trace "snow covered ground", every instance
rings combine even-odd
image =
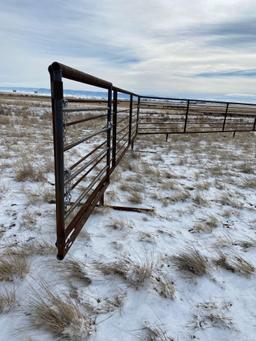
[[[97,208],[88,221],[63,262],[56,261],[55,238],[55,205],[50,202],[54,199],[53,153],[50,108],[49,101],[32,107],[1,103],[0,170],[0,201],[1,205],[0,222],[0,341],[28,340],[32,341],[71,340],[119,341],[144,340],[226,340],[254,341],[256,333],[256,279],[255,275],[256,259],[256,219],[255,134],[221,134],[170,136],[168,143],[160,136],[139,136],[135,144],[134,152],[129,151],[112,176],[111,183],[106,192],[105,204],[153,208],[154,212],[144,213],[117,211],[107,208]]]

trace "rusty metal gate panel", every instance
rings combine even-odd
[[[109,183],[111,173],[122,157],[135,136],[131,136],[131,99],[133,95],[121,89],[113,88],[112,83],[108,82],[55,62],[49,68],[51,83],[52,111],[54,143],[55,169],[56,213],[56,220],[58,259],[63,259],[94,208],[99,201],[103,201],[103,195]],[[63,83],[63,78],[98,87],[107,91],[107,100],[95,102],[64,98]],[[117,93],[128,94],[128,100],[118,101]],[[119,106],[124,107],[118,111]],[[123,109],[125,115],[121,115]],[[84,154],[81,155],[81,148]]]

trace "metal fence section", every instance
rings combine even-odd
[[[110,175],[123,156],[135,137],[136,116],[134,112],[137,104],[134,100],[135,94],[112,86],[112,83],[99,79],[66,66],[59,63],[53,63],[49,68],[51,80],[51,89],[53,121],[55,168],[56,214],[58,259],[63,259],[94,208],[99,201],[103,202],[104,193],[109,183]],[[94,100],[65,99],[63,89],[63,78],[82,83],[88,84],[106,90],[107,100]],[[119,99],[120,94],[127,97],[127,99]]]
[[[232,103],[186,99],[178,99],[143,96],[121,89],[106,81],[55,62],[49,68],[51,83],[52,114],[53,124],[55,168],[56,220],[58,259],[63,259],[95,207],[99,202],[104,203],[104,193],[109,183],[111,174],[123,157],[129,146],[133,147],[137,134],[166,134],[167,139],[169,134],[229,132],[242,131],[256,131],[256,104]],[[64,98],[63,79],[90,85],[98,88],[106,93],[105,99],[90,99]]]
[[[138,126],[139,134],[164,134],[168,137],[169,134],[200,133],[235,132],[242,132],[255,131],[256,113],[256,104],[211,101],[188,99],[182,99],[140,96],[140,106]]]

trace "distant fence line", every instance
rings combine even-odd
[[[63,259],[97,204],[104,201],[104,193],[110,181],[110,175],[123,157],[129,146],[133,144],[138,134],[165,134],[167,139],[170,134],[233,132],[243,132],[256,131],[256,104],[213,101],[144,96],[116,87],[112,83],[56,62],[49,66],[51,89],[54,147],[55,170],[56,212],[56,222],[58,259]],[[107,100],[84,100],[71,98],[67,101],[64,97],[63,83],[66,79],[104,89],[107,94]],[[81,156],[76,147],[82,145],[85,154]],[[121,100],[120,95],[127,95],[129,100]],[[83,135],[85,129],[87,134]]]

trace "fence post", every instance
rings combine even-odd
[[[223,123],[222,132],[226,131],[225,130],[226,119],[228,114],[229,103],[226,104],[226,109]]]
[[[255,131],[256,129],[256,118],[255,116],[253,127],[253,131]]]
[[[112,121],[112,85],[108,90],[108,102],[107,121],[107,129],[108,127],[107,134],[107,182],[109,183],[110,176],[111,170],[111,139]]]
[[[139,117],[140,105],[140,101],[141,97],[139,96],[138,95],[137,110],[136,125],[136,137],[138,133],[138,129]]]
[[[132,123],[132,117],[133,101],[133,95],[130,95],[130,102],[129,117],[129,130],[128,145],[132,144],[131,143]]]
[[[187,100],[186,114],[185,118],[184,129],[184,134],[186,132],[187,124],[189,109],[190,102],[191,101]]]
[[[117,122],[117,103],[118,95],[116,90],[114,90],[113,95],[113,120],[112,143],[112,167],[115,168],[116,164],[116,140]]]
[[[49,69],[51,84],[52,117],[53,126],[54,146],[55,174],[55,182],[56,204],[56,230],[57,238],[56,245],[58,249],[58,253],[57,258],[61,260],[65,255],[65,221],[64,223],[65,208],[64,195],[65,197],[64,182],[64,143],[63,120],[63,90],[62,73],[60,67],[54,67],[52,64]]]

